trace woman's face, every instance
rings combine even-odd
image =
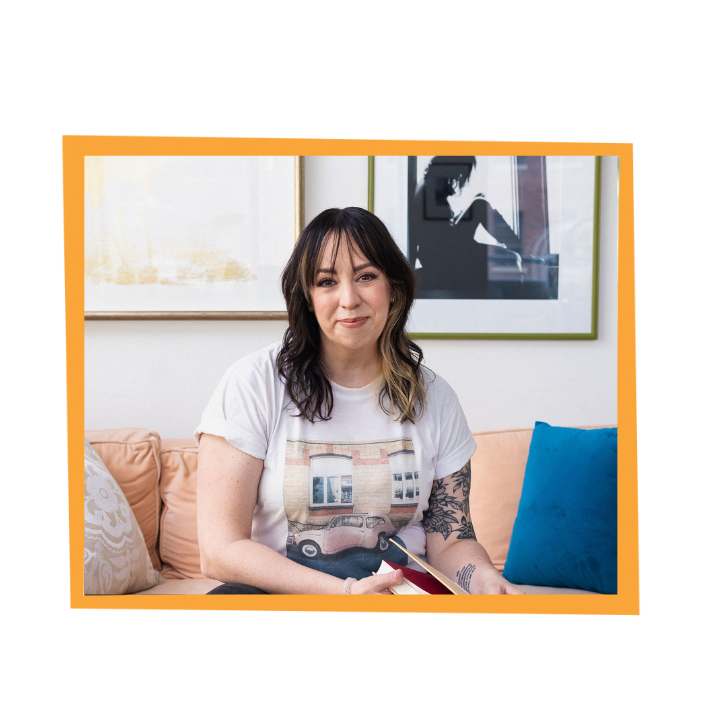
[[[350,252],[346,237],[342,237],[334,265],[332,265],[333,237],[329,237],[320,260],[311,291],[313,309],[321,330],[323,347],[326,354],[348,356],[349,351],[377,351],[377,343],[387,321],[390,302],[390,287],[388,279],[380,269],[372,264],[359,252]]]

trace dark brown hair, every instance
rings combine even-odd
[[[369,211],[355,206],[343,209],[332,208],[324,211],[312,220],[302,233],[282,274],[282,289],[287,308],[289,325],[284,335],[282,347],[277,358],[278,372],[298,413],[310,422],[330,420],[333,408],[332,387],[321,366],[321,332],[313,309],[310,291],[314,283],[314,277],[328,240],[332,245],[332,260],[335,261],[343,237],[350,250],[359,252],[371,263],[382,271],[389,281],[392,300],[387,321],[378,342],[383,380],[378,399],[380,406],[386,414],[394,414],[401,423],[408,421],[415,423],[422,415],[426,401],[421,362],[424,358],[420,347],[407,336],[405,327],[415,293],[415,278],[407,260],[380,219]]]

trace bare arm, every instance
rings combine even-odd
[[[423,523],[427,536],[427,553],[429,564],[438,569],[471,594],[523,594],[519,589],[508,583],[494,567],[486,551],[477,541],[470,515],[469,498],[471,479],[471,465],[469,461],[463,468],[447,477],[434,481],[428,507],[424,515]]]
[[[295,563],[272,549],[251,539],[252,521],[264,462],[233,447],[225,438],[202,434],[200,441],[197,477],[197,517],[202,575],[225,582],[248,584],[272,594],[341,594],[344,580]],[[388,585],[401,582],[401,578],[390,574],[363,579],[352,584],[352,594],[377,594],[387,592]]]
[[[483,195],[473,201],[470,208],[472,216],[476,217],[490,235],[503,247],[516,253],[521,251],[521,241],[516,235],[511,227],[497,210],[493,208]]]

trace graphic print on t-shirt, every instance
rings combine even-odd
[[[370,549],[382,554],[390,547],[389,538],[412,520],[417,510],[419,494],[419,476],[412,439],[403,437],[389,440],[335,443],[288,439],[286,446],[285,473],[283,486],[284,506],[288,524],[287,548],[301,558],[312,561],[326,561],[351,550]]]

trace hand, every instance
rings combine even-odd
[[[398,585],[404,580],[402,571],[398,569],[390,573],[370,576],[352,583],[350,590],[350,594],[354,595],[363,594],[379,594],[386,595],[393,594],[388,588],[392,586]]]
[[[496,571],[495,574],[491,574],[481,582],[477,591],[473,592],[471,587],[471,594],[504,595],[522,595],[526,593],[510,583]]]

